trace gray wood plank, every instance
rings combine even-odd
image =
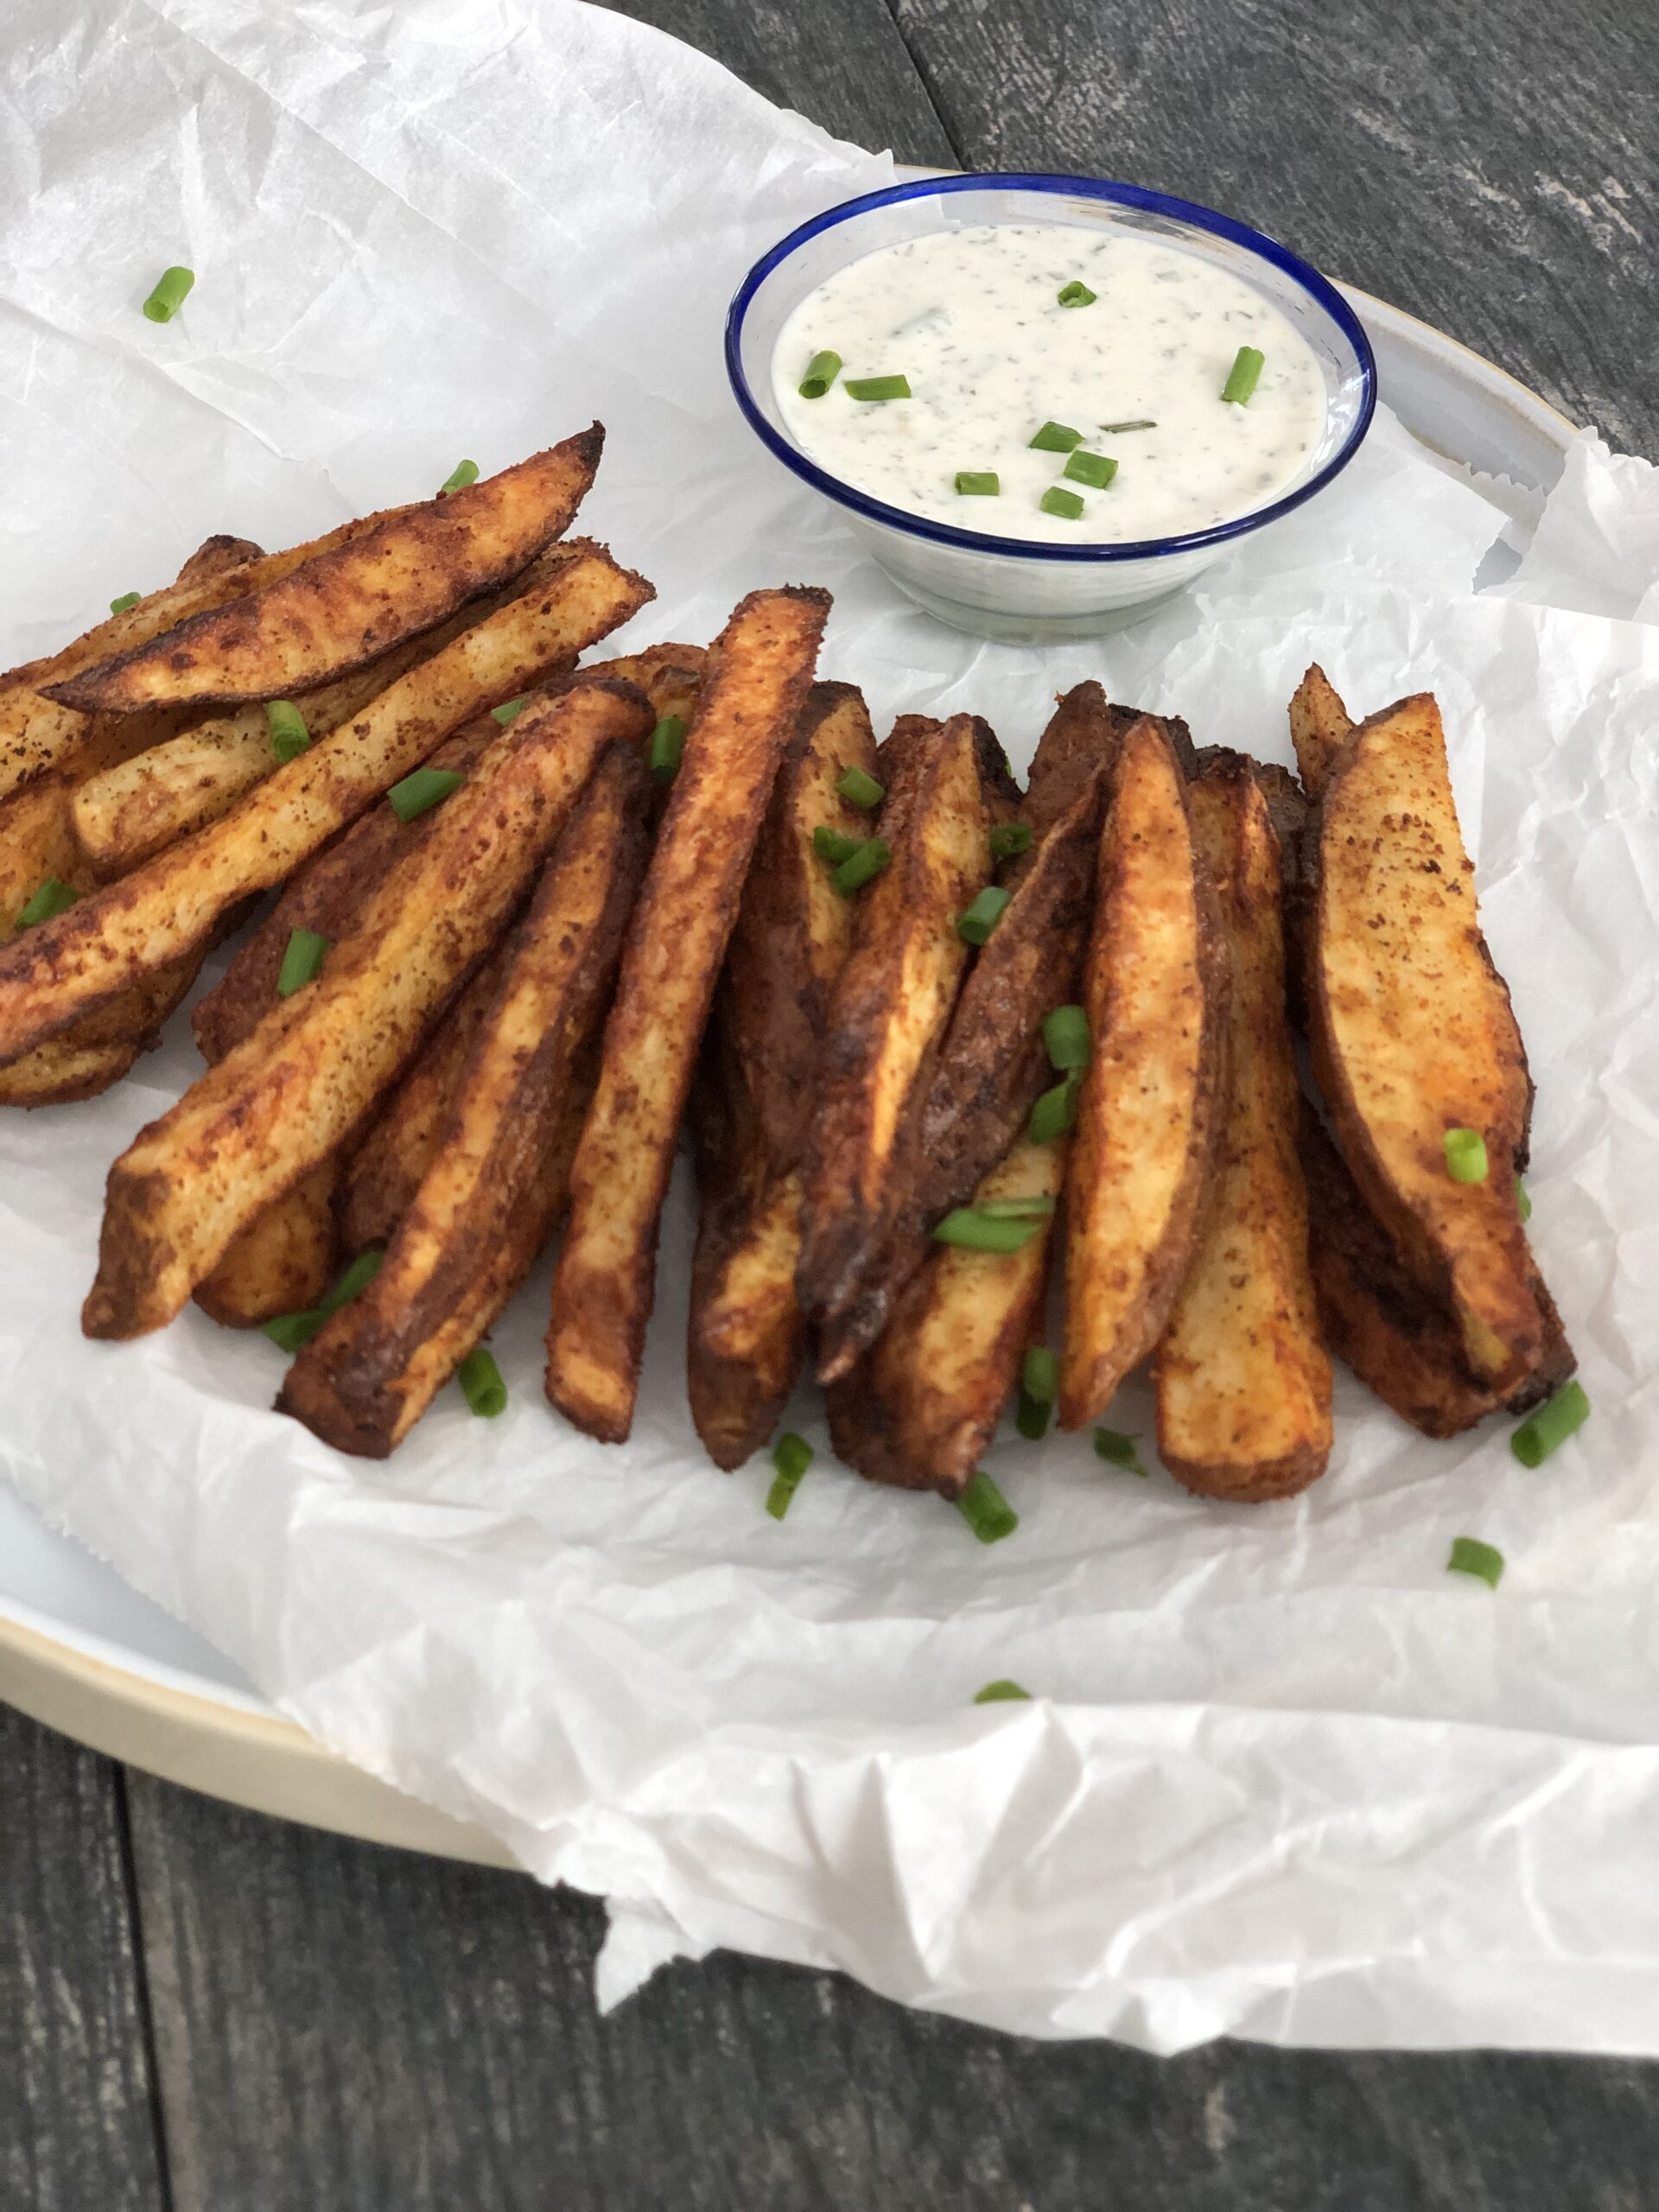
[[[899,22],[966,167],[1066,169],[1132,181],[1213,205],[1270,232],[1324,268],[1452,333],[1626,448],[1659,458],[1659,385],[1653,376],[1652,302],[1659,276],[1659,10],[1619,0],[1583,0],[1566,10],[1536,0],[1453,8],[1441,0],[893,0]]]
[[[20,2212],[158,2212],[165,2203],[154,2132],[137,1967],[122,1852],[118,1770],[105,1761],[0,1706],[0,2204]]]
[[[773,102],[802,112],[838,137],[875,150],[892,149],[899,160],[922,165],[952,166],[954,152],[883,0],[601,0],[619,11],[668,32],[717,58]]]

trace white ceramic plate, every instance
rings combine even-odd
[[[498,1865],[512,1864],[502,1846],[482,1830],[462,1826],[336,1759],[262,1699],[231,1661],[140,1595],[78,1544],[48,1529],[10,1491],[0,1487],[0,1699],[105,1753],[231,1802],[364,1838]],[[1346,288],[1376,346],[1382,396],[1415,435],[1448,458],[1540,493],[1554,485],[1574,426],[1526,387],[1454,340],[1368,296]]]

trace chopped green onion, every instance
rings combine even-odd
[[[276,987],[278,996],[286,998],[316,977],[333,941],[327,935],[305,928],[292,929],[280,968]]]
[[[1050,486],[1043,494],[1039,503],[1042,511],[1066,519],[1078,519],[1084,512],[1084,503],[1080,496],[1057,486]]]
[[[384,1251],[372,1248],[357,1255],[317,1307],[277,1317],[264,1325],[264,1332],[285,1352],[295,1353],[315,1336],[327,1320],[364,1291],[378,1274],[385,1257]]]
[[[1453,1540],[1446,1570],[1479,1578],[1495,1590],[1503,1577],[1505,1563],[1503,1554],[1494,1547],[1471,1537],[1459,1536]]]
[[[1034,1143],[1051,1142],[1071,1130],[1075,1124],[1077,1100],[1082,1080],[1081,1071],[1069,1071],[1061,1082],[1041,1094],[1032,1106],[1027,1129],[1028,1139]]]
[[[847,768],[838,779],[835,787],[838,794],[861,810],[872,811],[880,806],[886,796],[885,785],[861,766],[855,765]]]
[[[505,1411],[508,1402],[508,1391],[493,1355],[486,1346],[479,1345],[462,1360],[456,1377],[474,1415],[492,1420]]]
[[[1095,303],[1097,295],[1079,281],[1073,280],[1063,287],[1057,296],[1058,304],[1064,308],[1074,308]]]
[[[17,915],[15,930],[21,931],[53,918],[77,903],[79,893],[58,878],[49,875],[36,889]]]
[[[322,1327],[324,1318],[320,1306],[276,1317],[261,1325],[263,1332],[281,1350],[290,1355],[296,1354]]]
[[[1521,1178],[1517,1175],[1515,1179],[1515,1192],[1519,1217],[1523,1226],[1529,1222],[1533,1210],[1530,1198]]]
[[[1011,900],[1011,893],[997,887],[988,885],[978,893],[967,909],[958,917],[957,926],[958,935],[967,943],[978,946],[986,944]]]
[[[988,1219],[1028,1221],[1046,1219],[1056,1211],[1056,1199],[1052,1196],[1042,1192],[984,1200],[975,1211]]]
[[[1575,1378],[1566,1382],[1515,1431],[1510,1440],[1513,1454],[1525,1467],[1536,1468],[1586,1421],[1592,1408],[1582,1386]]]
[[[1148,1478],[1148,1471],[1141,1462],[1135,1447],[1138,1440],[1137,1434],[1122,1433],[1102,1427],[1096,1429],[1093,1439],[1093,1446],[1096,1455],[1105,1461],[1141,1478]]]
[[[1031,1694],[1012,1680],[1001,1679],[989,1682],[976,1694],[973,1701],[976,1705],[1001,1701],[1031,1701]]]
[[[1021,855],[1029,849],[1033,842],[1033,834],[1031,825],[1021,821],[994,825],[989,831],[989,852],[993,861]]]
[[[654,778],[660,783],[671,782],[677,772],[682,760],[687,725],[683,718],[671,715],[659,719],[652,732],[648,745],[648,765]]]
[[[1043,1219],[1027,1217],[1009,1218],[970,1207],[958,1207],[947,1213],[931,1232],[935,1240],[949,1245],[994,1254],[1008,1255],[1019,1252],[1042,1231]]]
[[[1487,1150],[1484,1138],[1478,1131],[1465,1127],[1446,1130],[1444,1140],[1444,1151],[1447,1173],[1452,1180],[1463,1184],[1482,1183],[1487,1179],[1489,1170]]]
[[[1116,459],[1079,448],[1070,455],[1062,472],[1064,476],[1085,484],[1093,488],[1103,488],[1110,483],[1117,472],[1118,463]]]
[[[123,613],[140,603],[143,594],[136,590],[124,594],[110,601],[110,611],[112,615]]]
[[[478,480],[480,473],[478,466],[474,461],[462,459],[439,489],[438,497],[442,497],[471,485]]]
[[[981,1543],[991,1544],[1010,1535],[1018,1525],[1018,1517],[990,1477],[982,1469],[976,1471],[955,1503]]]
[[[302,711],[287,701],[267,702],[268,739],[271,753],[279,764],[286,764],[308,750],[312,740]]]
[[[1070,427],[1051,420],[1045,423],[1029,442],[1030,448],[1062,453],[1068,453],[1083,443],[1083,433]]]
[[[1023,1387],[1019,1390],[1014,1425],[1020,1435],[1031,1441],[1041,1441],[1046,1434],[1052,1412],[1052,1404],[1035,1398]]]
[[[143,312],[148,319],[159,323],[168,322],[183,302],[194,284],[194,272],[186,267],[175,265],[165,270],[150,294],[143,303]]]
[[[1058,1361],[1054,1351],[1045,1345],[1033,1345],[1027,1351],[1022,1365],[1021,1385],[1026,1394],[1040,1404],[1052,1405],[1058,1395]]]
[[[856,401],[868,403],[909,398],[912,395],[906,376],[901,373],[857,379],[845,379],[842,387],[848,396]]]
[[[827,825],[818,825],[813,831],[814,849],[818,857],[831,866],[839,866],[861,849],[864,841],[836,830]]]
[[[775,1474],[766,1500],[766,1510],[773,1519],[780,1520],[785,1516],[796,1491],[814,1456],[813,1448],[794,1432],[785,1432],[778,1440],[772,1454]]]
[[[390,788],[385,796],[400,821],[409,823],[450,796],[466,779],[460,772],[422,766]]]
[[[511,724],[530,702],[528,696],[524,696],[500,704],[490,710],[493,719],[504,727]]]
[[[1000,496],[1000,478],[995,471],[957,471],[955,477],[955,488],[957,494],[963,496]]]
[[[1104,435],[1115,435],[1139,431],[1158,427],[1155,420],[1147,418],[1103,424],[1099,426]]]
[[[884,869],[891,860],[891,849],[884,841],[876,838],[865,841],[835,868],[831,880],[836,889],[844,897],[849,897]]]
[[[1086,1012],[1080,1005],[1070,1004],[1053,1008],[1044,1017],[1041,1027],[1046,1048],[1052,1068],[1059,1071],[1069,1072],[1087,1068],[1092,1055],[1092,1044]]]
[[[842,368],[842,358],[833,351],[825,349],[813,356],[798,386],[799,395],[806,398],[817,399],[825,395],[834,383]]]
[[[1245,405],[1253,396],[1264,365],[1264,355],[1258,349],[1243,345],[1238,350],[1221,395],[1223,402]]]

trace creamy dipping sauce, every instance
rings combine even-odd
[[[1287,319],[1243,281],[1173,246],[1071,226],[1007,224],[933,233],[871,253],[832,275],[797,306],[780,332],[771,365],[775,395],[790,436],[825,472],[889,505],[963,530],[1064,543],[1140,541],[1197,531],[1261,509],[1301,475],[1325,428],[1325,385],[1315,354]],[[1263,364],[1247,404],[1224,401],[1221,395],[1241,346],[1257,348]],[[815,355],[838,354],[842,370],[823,397],[804,398],[798,389]],[[897,375],[907,379],[910,397],[860,401],[847,385]],[[1066,446],[1034,448],[1029,442],[1047,424],[1081,434],[1072,474]],[[1077,517],[1046,512],[1040,502],[1052,487],[1082,501]],[[995,495],[958,493],[957,473],[995,476]],[[1062,306],[1058,296],[1069,285],[1095,293],[1092,302]],[[1096,457],[1117,463],[1103,487],[1088,480],[1103,473]]]

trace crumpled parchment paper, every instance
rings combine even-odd
[[[689,48],[573,0],[15,0],[0,30],[0,420],[7,660],[48,649],[221,529],[279,544],[435,486],[464,453],[488,470],[601,416],[609,452],[582,522],[660,587],[631,637],[707,639],[750,587],[812,580],[837,597],[823,671],[864,684],[876,715],[972,704],[1026,760],[1053,690],[1087,675],[1219,741],[1287,759],[1285,702],[1313,657],[1360,713],[1419,687],[1439,693],[1491,942],[1512,984],[1539,1084],[1533,1235],[1580,1353],[1593,1421],[1541,1471],[1521,1470],[1500,1421],[1452,1445],[1426,1443],[1341,1376],[1332,1471],[1295,1503],[1224,1510],[1102,1466],[1084,1441],[1002,1442],[987,1463],[1022,1516],[1016,1536],[988,1550],[938,1500],[884,1493],[834,1467],[810,1389],[789,1417],[820,1449],[785,1523],[763,1515],[764,1466],[721,1477],[700,1456],[684,1406],[681,1351],[691,1210],[683,1177],[671,1198],[639,1421],[620,1452],[572,1433],[540,1397],[544,1268],[497,1335],[512,1405],[484,1424],[450,1391],[390,1465],[347,1462],[269,1409],[281,1355],[197,1313],[125,1348],[78,1335],[108,1162],[196,1071],[183,1033],[96,1103],[0,1121],[0,1465],[29,1502],[232,1653],[283,1709],[373,1772],[494,1830],[534,1872],[611,1898],[601,2000],[620,1997],[664,1957],[725,1945],[849,1970],[894,1998],[1040,2036],[1107,2032],[1164,2051],[1224,2031],[1298,2044],[1515,2044],[1659,2052],[1659,839],[1655,829],[1658,626],[1656,475],[1583,438],[1516,573],[1498,594],[1468,590],[1505,512],[1382,416],[1367,448],[1332,492],[1175,602],[1096,645],[1039,652],[975,644],[904,609],[830,515],[758,449],[727,397],[717,344],[725,302],[750,259],[808,213],[887,180],[889,167],[771,107]],[[157,271],[179,259],[199,276],[181,318],[157,327],[137,311]],[[1443,1570],[1455,1534],[1498,1543],[1509,1567],[1498,1592]],[[1037,1701],[975,1708],[975,1691],[1007,1675]],[[1128,1388],[1114,1423],[1150,1429],[1144,1388]]]

